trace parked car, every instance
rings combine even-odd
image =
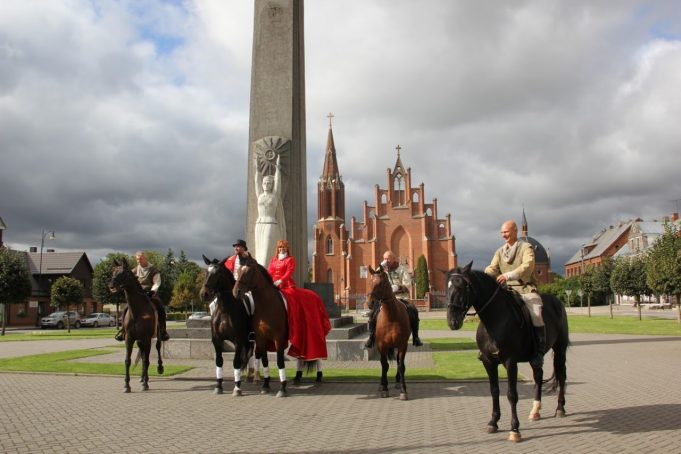
[[[84,318],[80,320],[81,326],[85,327],[88,326],[94,327],[105,326],[115,326],[115,318],[107,313],[93,313],[88,315]]]
[[[58,311],[52,313],[45,317],[41,318],[41,328],[54,327],[60,329],[65,328],[67,323],[67,311]],[[68,314],[69,326],[76,328],[80,328],[81,324],[81,317],[79,313],[74,311],[69,311]]]
[[[195,312],[191,314],[188,318],[190,320],[199,320],[210,319],[210,315],[208,312],[200,311],[199,312]]]

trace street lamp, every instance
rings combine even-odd
[[[581,273],[579,274],[583,275],[584,273],[584,262],[585,248],[585,244],[582,244],[581,247],[580,252],[581,250]]]
[[[54,231],[46,231],[43,227],[42,231],[40,251],[39,267],[38,280],[38,289],[41,290],[42,288],[42,264],[43,252],[44,244],[46,239],[52,240],[56,239]],[[41,309],[41,303],[38,299],[38,307],[36,308],[37,316],[36,322],[36,326],[39,326],[40,321]]]

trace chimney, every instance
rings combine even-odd
[[[29,252],[33,253],[37,253],[37,247],[30,247],[29,250]]]
[[[671,222],[676,222],[679,218],[679,214],[677,212],[673,212],[671,216]]]

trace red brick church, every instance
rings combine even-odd
[[[425,203],[424,183],[412,188],[412,169],[404,167],[400,155],[400,147],[396,146],[397,158],[392,169],[387,169],[387,185],[385,189],[375,185],[372,205],[365,201],[362,207],[362,218],[360,222],[353,216],[347,221],[345,211],[345,191],[338,165],[331,124],[328,134],[323,171],[318,182],[318,220],[313,232],[312,282],[333,284],[335,297],[338,303],[354,308],[356,301],[361,301],[370,289],[370,282],[367,278],[366,266],[378,267],[386,250],[392,250],[412,273],[420,256],[425,256],[431,292],[445,292],[444,274],[439,271],[451,269],[457,265],[455,238],[451,226],[451,214],[446,214],[442,219],[438,215],[437,199],[433,199],[432,203]],[[415,298],[415,290],[412,284],[411,297]]]

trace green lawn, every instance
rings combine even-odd
[[[0,371],[12,371],[81,374],[124,375],[125,371],[123,360],[119,363],[101,363],[79,362],[73,360],[112,353],[118,349],[85,349],[33,355],[13,358],[0,359]],[[189,366],[164,365],[165,372],[162,376],[171,376],[193,369]],[[157,376],[155,362],[149,366],[149,376]],[[141,363],[132,370],[131,366],[131,374],[137,375],[141,374]]]
[[[66,329],[60,330],[53,329],[45,330],[37,330],[26,333],[22,332],[6,331],[5,335],[0,337],[0,342],[13,341],[51,340],[91,339],[100,338],[113,338],[116,332],[116,328],[81,328],[79,329],[71,329],[70,334]]]

